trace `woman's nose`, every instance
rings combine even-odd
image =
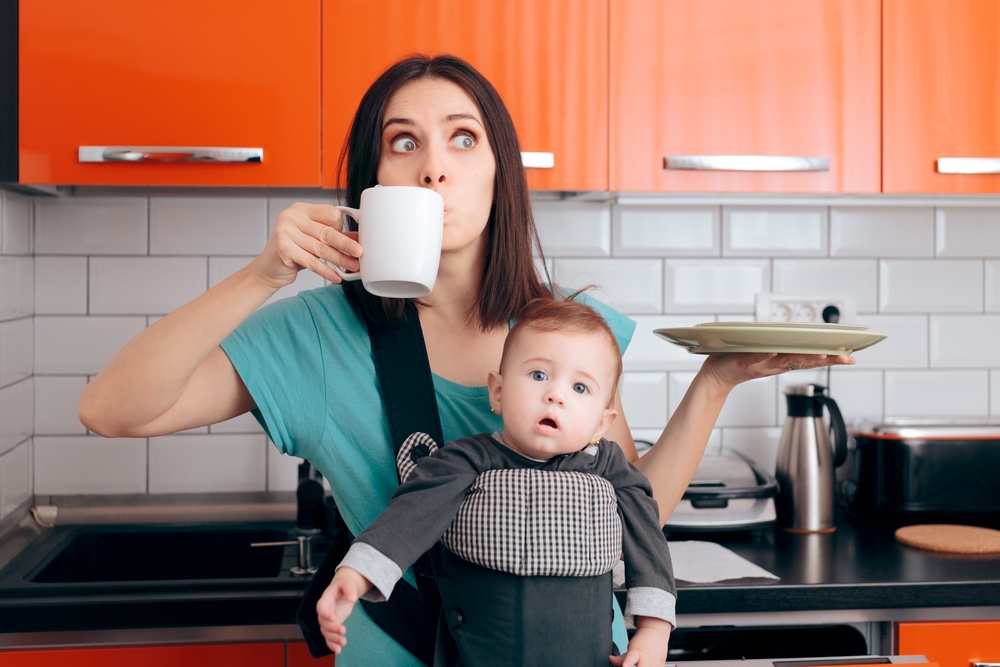
[[[436,146],[430,146],[425,152],[425,159],[421,167],[422,171],[420,180],[423,185],[432,186],[436,184],[444,183],[447,179],[442,149]]]

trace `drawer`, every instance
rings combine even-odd
[[[897,655],[925,655],[930,662],[938,663],[941,667],[975,667],[976,663],[1000,663],[1000,621],[950,621],[948,622],[923,622],[899,623],[897,635]]]

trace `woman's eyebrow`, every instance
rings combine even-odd
[[[394,124],[398,124],[410,126],[414,125],[414,122],[412,120],[405,118],[390,118],[383,123],[382,129],[383,133],[387,127]]]
[[[476,116],[470,113],[461,112],[447,115],[444,120],[447,122],[454,122],[464,120],[470,120],[483,127],[482,121]],[[408,126],[416,125],[412,119],[399,117],[387,119],[383,124],[382,129],[383,133],[390,125],[396,124]]]
[[[475,122],[481,126],[483,126],[482,121],[476,116],[472,114],[468,113],[454,113],[456,114],[451,114],[446,117],[446,121],[451,122],[462,120],[470,120]]]

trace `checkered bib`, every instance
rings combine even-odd
[[[581,577],[598,575],[608,572],[621,557],[622,529],[614,488],[608,481],[596,475],[570,471],[543,471],[531,469],[504,469],[487,471],[479,475],[467,494],[456,518],[440,541],[447,549],[468,561],[486,568],[522,576],[558,576]]]

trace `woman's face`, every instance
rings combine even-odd
[[[485,247],[485,231],[493,201],[496,160],[488,140],[480,110],[472,98],[459,85],[444,79],[423,78],[406,83],[388,101],[382,123],[382,152],[377,174],[378,183],[384,185],[406,185],[427,187],[439,193],[445,203],[442,253],[473,249],[482,252]]]

